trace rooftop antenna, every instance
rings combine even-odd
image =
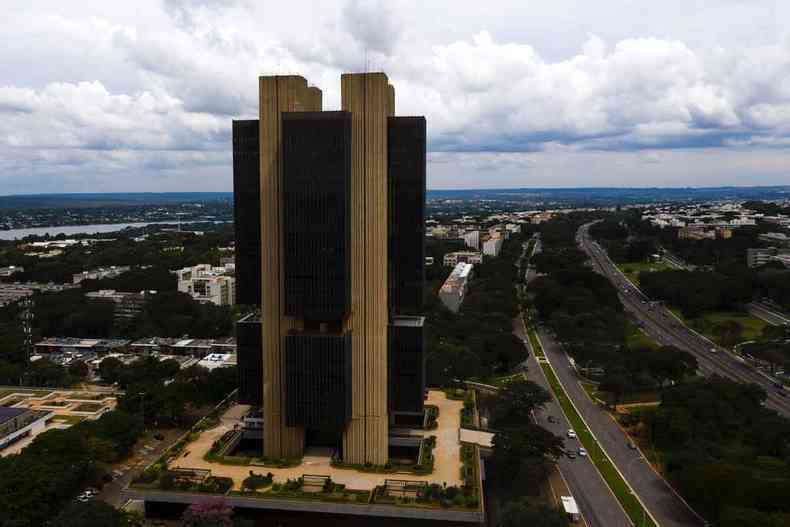
[[[31,297],[27,297],[21,302],[22,310],[21,316],[22,320],[22,326],[24,337],[24,346],[27,363],[29,363],[33,352],[32,332],[35,315],[34,312],[34,304]]]

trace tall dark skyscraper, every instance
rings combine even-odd
[[[300,457],[307,446],[331,446],[345,462],[384,465],[388,459],[388,427],[399,419],[420,416],[423,411],[424,371],[422,299],[424,275],[424,230],[426,122],[423,117],[394,117],[394,90],[382,72],[342,75],[342,111],[321,112],[321,92],[297,76],[260,77],[260,118],[256,121],[235,121],[233,128],[238,298],[247,304],[261,307],[261,349],[255,357],[254,318],[245,319],[239,333],[246,346],[239,353],[240,380],[246,401],[263,405],[265,457]],[[261,376],[260,399],[255,397],[255,375]]]

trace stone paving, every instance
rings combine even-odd
[[[329,475],[334,482],[344,484],[351,490],[369,490],[384,483],[384,479],[404,479],[459,486],[463,483],[460,477],[460,413],[464,402],[447,399],[443,391],[431,390],[425,403],[439,407],[438,426],[435,430],[419,432],[424,436],[436,435],[437,439],[433,453],[435,459],[434,472],[428,475],[400,474],[396,473],[384,474],[368,473],[350,469],[343,469],[331,466],[329,457],[325,452],[308,450],[300,465],[288,468],[271,468],[251,465],[247,466],[235,466],[205,461],[203,458],[214,442],[235,426],[240,424],[241,411],[236,407],[231,407],[222,417],[218,426],[202,433],[198,439],[186,446],[184,453],[169,465],[174,468],[209,469],[213,476],[231,477],[234,481],[234,489],[239,490],[242,482],[249,474],[251,470],[257,473],[273,473],[275,482],[284,482],[288,479],[296,479],[304,474]]]

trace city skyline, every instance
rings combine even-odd
[[[505,1],[485,5],[436,3],[427,8],[411,2],[354,1],[315,5],[299,1],[284,5],[227,0],[169,0],[126,7],[91,1],[67,7],[53,1],[11,2],[5,18],[4,45],[0,56],[0,186],[5,194],[43,192],[192,190],[231,191],[231,120],[255,117],[256,87],[246,76],[250,70],[260,75],[304,71],[324,93],[325,108],[340,109],[340,92],[333,80],[342,72],[385,70],[400,87],[401,109],[428,117],[428,189],[461,188],[768,185],[784,183],[790,161],[788,138],[790,33],[781,23],[790,7],[777,1],[722,2],[688,11],[677,1],[637,8],[619,0],[593,6],[571,0],[526,5]]]

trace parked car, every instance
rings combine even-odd
[[[587,452],[585,448],[584,447],[580,447],[578,450],[578,455],[582,457],[586,457],[587,456]]]
[[[577,438],[577,435],[574,430],[570,429],[567,432],[567,437],[573,439]]]
[[[572,451],[568,451],[567,450],[566,455],[569,459],[575,459],[576,457],[576,453]]]

